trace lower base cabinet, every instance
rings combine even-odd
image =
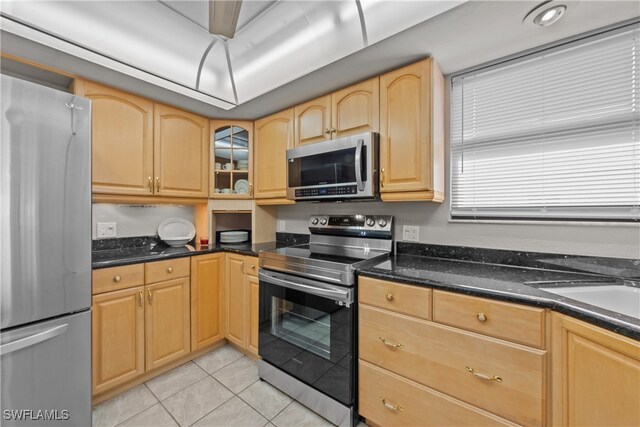
[[[146,356],[146,369],[150,370],[162,366],[187,354],[191,351],[190,321],[190,280],[188,276],[147,286],[147,306],[145,310]]]
[[[553,426],[640,426],[640,343],[636,341],[561,314],[552,313],[552,330],[553,368],[552,383],[554,399],[552,404]]]
[[[258,258],[229,253],[226,256],[225,307],[225,336],[230,342],[254,356],[258,357],[258,280],[257,276],[258,270]]]
[[[92,382],[94,396],[135,378],[145,372],[145,322],[143,297],[144,287],[140,286],[132,288],[93,296],[92,321]]]
[[[191,350],[194,351],[211,345],[223,339],[224,335],[222,324],[222,287],[224,282],[225,264],[225,253],[216,253],[191,257]]]

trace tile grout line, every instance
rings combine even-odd
[[[180,423],[178,421],[174,416],[169,409],[165,407],[162,401],[158,399],[161,406],[169,415],[174,421],[178,427],[180,427]],[[146,387],[146,382],[145,385]],[[147,387],[148,389],[148,386]]]
[[[180,389],[168,396],[161,400],[151,389],[147,384],[147,382],[152,380],[156,378],[158,378],[171,372],[175,369],[177,369],[188,364],[192,362],[193,361],[189,361],[184,364],[172,369],[172,370],[166,372],[159,376],[145,382],[142,384],[145,384],[154,397],[160,402],[169,398],[191,386],[195,384],[208,376],[207,372],[199,366],[196,364],[197,367],[205,373],[205,376],[186,386]]]
[[[147,407],[144,407],[143,409],[122,421],[114,426],[115,427],[121,426],[121,425],[145,411],[159,403],[160,403],[160,401],[146,385],[146,383],[142,383],[147,389],[151,394],[156,401],[157,402]],[[128,391],[133,389],[134,388],[127,390]],[[118,395],[117,395],[113,397],[120,396]]]

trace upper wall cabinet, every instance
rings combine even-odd
[[[379,93],[379,78],[377,77],[345,88],[331,94],[307,102],[294,107],[295,121],[295,145],[297,146],[369,131],[378,133],[379,127],[379,114],[380,110]]]
[[[209,120],[199,116],[161,104],[154,104],[154,155],[155,195],[182,197],[201,197],[206,198],[208,194],[208,148]]]
[[[286,198],[287,176],[286,149],[293,147],[293,137],[294,109],[289,109],[258,120],[254,123],[255,137],[255,145],[254,149],[255,157],[255,198]]]
[[[420,201],[424,200],[442,202],[444,197],[444,79],[436,63],[430,58],[380,76],[380,179],[381,197],[383,201]]]
[[[76,94],[92,100],[92,184],[94,193],[135,195],[149,195],[153,193],[153,187],[150,181],[153,171],[153,105],[152,101],[113,89],[78,79],[75,84]]]
[[[247,199],[252,197],[253,191],[253,166],[252,162],[253,134],[253,122],[245,121],[211,120],[210,125],[212,135],[210,169],[210,198],[238,198]]]
[[[208,145],[209,121],[202,117],[123,92],[87,81],[77,79],[75,83],[75,93],[92,100],[92,188],[94,193],[103,194],[204,198],[208,197]]]

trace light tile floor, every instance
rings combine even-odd
[[[186,426],[213,427],[221,426],[316,427],[333,426],[329,422],[265,382],[259,380],[257,363],[229,345],[219,348],[101,403],[93,408],[93,427],[135,426],[164,427]]]

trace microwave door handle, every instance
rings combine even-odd
[[[358,190],[363,192],[364,188],[364,183],[362,179],[362,148],[364,143],[364,139],[358,139],[356,148],[355,157],[355,172]]]

